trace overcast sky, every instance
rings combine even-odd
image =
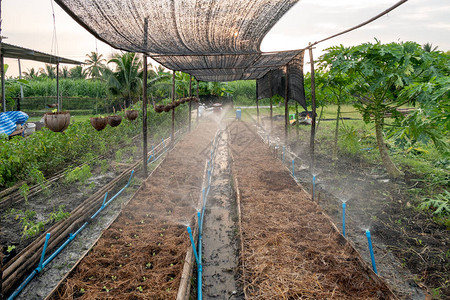
[[[56,20],[56,32],[57,44],[53,39],[52,0],[2,0],[2,36],[8,37],[4,42],[77,60],[84,61],[86,54],[96,50],[109,58],[115,49],[97,40],[67,15],[57,4],[53,3]],[[395,4],[399,0],[301,0],[278,22],[265,38],[261,46],[261,50],[266,51],[299,49],[307,46],[309,42],[314,42],[363,22]],[[313,56],[318,57],[323,49],[332,45],[343,44],[347,46],[355,45],[366,42],[373,42],[375,37],[385,43],[396,41],[415,41],[421,44],[428,42],[444,51],[450,50],[450,0],[410,0],[389,14],[364,27],[318,45]],[[18,76],[17,60],[4,59],[10,66],[6,76]],[[40,68],[43,64],[27,61],[22,61],[22,71],[27,71],[30,67]]]

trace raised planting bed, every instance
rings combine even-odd
[[[89,253],[73,270],[52,295],[52,299],[71,299],[80,297],[84,299],[175,299],[180,285],[186,254],[191,247],[186,227],[193,219],[201,192],[206,156],[204,152],[208,149],[216,131],[214,124],[201,124],[197,129],[186,136],[166,157],[163,163],[146,180],[115,221],[105,232]]]
[[[233,159],[233,173],[240,212],[241,252],[240,260],[245,297],[247,299],[396,299],[383,281],[372,272],[349,243],[338,232],[330,220],[317,205],[309,200],[311,198],[294,180],[279,160],[275,159],[267,146],[261,140],[250,124],[235,122],[230,129],[231,152]]]

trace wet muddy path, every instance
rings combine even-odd
[[[211,189],[206,206],[205,221],[203,235],[203,255],[204,259],[203,266],[203,281],[204,295],[205,299],[244,299],[239,292],[239,285],[236,280],[238,276],[237,272],[238,264],[238,246],[236,220],[237,221],[236,204],[231,185],[231,175],[229,154],[228,147],[228,135],[225,130],[221,136],[214,164],[214,169]]]

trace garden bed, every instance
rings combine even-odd
[[[167,155],[165,160],[145,182],[140,190],[123,210],[114,223],[107,229],[88,255],[84,258],[53,295],[53,299],[71,299],[75,298],[88,299],[98,298],[134,299],[138,298],[151,299],[175,299],[180,283],[185,256],[190,244],[185,225],[189,224],[196,211],[197,203],[201,193],[202,181],[205,159],[204,151],[208,149],[215,132],[215,124],[200,124],[195,132],[190,133]]]
[[[249,299],[285,299],[289,298],[318,299],[338,298],[343,299],[390,299],[395,297],[389,289],[360,258],[358,253],[352,247],[337,231],[328,217],[324,215],[320,207],[309,200],[310,196],[303,191],[289,174],[281,162],[275,159],[267,147],[249,125],[241,123],[234,123],[230,130],[231,149],[233,157],[233,173],[239,186],[241,218],[242,245],[241,262],[245,296]]]

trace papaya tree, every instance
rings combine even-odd
[[[400,115],[395,109],[413,101],[410,97],[398,97],[406,87],[411,85],[426,72],[430,65],[425,53],[419,44],[413,42],[381,44],[378,40],[375,44],[367,43],[361,45],[350,47],[341,46],[328,48],[326,54],[332,72],[346,74],[353,82],[348,92],[355,98],[354,106],[362,115],[365,123],[374,123],[377,143],[382,162],[389,175],[395,179],[403,174],[392,161],[384,140],[385,114],[390,113],[394,118]]]
[[[321,77],[323,88],[328,90],[332,93],[334,102],[337,106],[334,140],[333,142],[332,159],[337,160],[339,129],[339,122],[341,118],[341,105],[345,103],[348,99],[349,89],[352,83],[351,77],[347,73],[341,72],[336,68],[331,68],[333,60],[332,52],[328,52],[319,58],[319,69],[323,74]]]

